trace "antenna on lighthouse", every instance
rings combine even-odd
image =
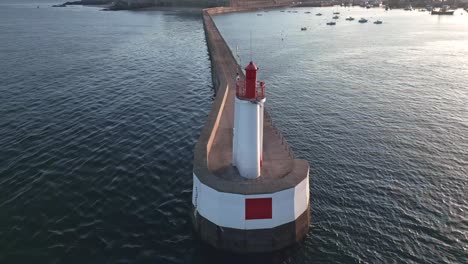
[[[250,31],[250,61],[252,61],[252,31]]]
[[[237,43],[236,48],[236,55],[239,61],[239,65],[242,65],[241,58],[239,54],[239,47]]]

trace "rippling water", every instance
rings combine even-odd
[[[385,263],[468,263],[468,82],[468,14],[440,18],[416,12],[339,9],[344,15],[378,17],[384,20],[383,26],[340,21],[336,27],[325,26],[333,9],[320,9],[324,17],[303,14],[304,8],[296,14],[271,11],[258,18],[254,13],[223,15],[215,19],[233,49],[238,44],[243,65],[249,57],[249,33],[252,28],[253,55],[268,86],[268,104],[274,119],[300,157],[308,159],[313,168],[311,173],[312,229],[304,243],[278,253],[245,257],[218,252],[201,246],[192,234],[188,216],[191,199],[191,164],[193,148],[211,105],[213,95],[209,61],[200,15],[196,12],[104,12],[88,7],[49,8],[43,3],[38,10],[35,4],[0,4],[0,263],[325,263]],[[301,32],[300,26],[307,26],[309,31]]]
[[[39,9],[30,4],[9,4],[0,7],[0,263],[98,263],[145,262],[160,263],[183,262],[187,257],[183,254],[194,247],[188,215],[191,198],[193,149],[210,107],[213,95],[209,61],[200,13],[148,12],[103,12],[96,8],[82,7],[51,8],[44,5]]]
[[[255,13],[231,14],[215,17],[215,21],[233,50],[238,46],[240,60],[244,65],[250,58],[250,31],[252,35],[252,56],[261,69],[260,75],[267,83],[267,103],[273,117],[288,139],[299,157],[306,158],[312,165],[311,182],[312,228],[301,249],[290,257],[290,263],[330,262],[403,263],[468,263],[468,13],[439,17],[420,12],[390,11],[373,9],[335,8],[303,8],[297,13],[270,11],[258,17]],[[334,27],[324,25],[331,20],[333,11],[341,11],[341,17]],[[369,23],[360,25],[357,21],[361,17],[371,18]],[[352,23],[343,19],[350,15],[356,18]],[[377,19],[383,20],[382,26],[370,23]],[[299,31],[302,26],[308,27],[308,31]],[[324,13],[322,17],[314,16],[318,12]],[[305,14],[309,9],[313,14]]]

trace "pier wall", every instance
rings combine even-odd
[[[205,9],[203,12],[203,20],[208,49],[210,57],[211,64],[212,80],[216,93],[215,99],[198,141],[195,148],[194,172],[200,170],[207,174],[208,168],[209,154],[217,131],[219,127],[219,123],[226,100],[228,92],[228,82],[224,73],[223,69],[218,61],[223,57],[222,51],[220,50],[220,46],[224,46],[227,47],[227,45],[217,29],[210,15],[210,9]],[[231,56],[234,61],[233,55],[229,49],[229,53],[224,55],[225,56]],[[224,8],[212,8],[217,10],[221,10]]]

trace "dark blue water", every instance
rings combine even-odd
[[[191,200],[193,148],[211,105],[213,96],[209,59],[199,12],[104,12],[88,7],[49,8],[45,2],[2,4],[0,14],[0,263],[386,263],[468,263],[468,84],[467,15],[440,19],[416,13],[411,15],[396,11],[382,16],[384,25],[345,25],[342,20],[335,28],[324,27],[328,19],[271,11],[258,18],[255,13],[220,16],[216,21],[233,49],[239,44],[243,65],[248,58],[249,32],[243,29],[248,25],[252,28],[254,57],[268,86],[268,105],[278,127],[284,132],[299,157],[308,159],[312,166],[311,179],[312,227],[305,242],[284,251],[247,257],[217,252],[203,246],[193,236],[188,216]],[[308,32],[299,32],[300,26],[308,26]]]
[[[179,263],[194,257],[184,253],[195,250],[188,214],[191,198],[193,149],[210,107],[213,95],[209,60],[200,13],[148,12],[104,12],[87,7],[51,8],[17,4],[0,6],[0,263],[140,263],[148,261],[152,263]]]
[[[299,157],[305,158],[312,164],[311,187],[312,229],[299,252],[292,257],[291,263],[341,263],[345,262],[386,263],[468,263],[468,13],[458,10],[456,15],[444,17],[432,16],[427,13],[396,10],[389,12],[380,9],[336,8],[303,8],[297,13],[270,11],[258,16],[254,13],[231,14],[215,17],[215,21],[235,53],[237,45],[240,60],[244,65],[250,58],[250,33],[252,33],[252,55],[261,70],[260,76],[267,82],[267,104],[274,119],[286,136]],[[342,13],[335,27],[326,25],[335,10]],[[361,16],[370,19],[369,23],[360,25],[357,21]],[[352,23],[343,19],[350,15],[356,18]],[[377,19],[383,20],[382,26],[370,23]],[[317,12],[323,13],[322,17],[314,16]],[[299,30],[306,25],[307,31]],[[313,14],[305,14],[309,9]]]

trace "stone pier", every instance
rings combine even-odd
[[[266,252],[280,249],[302,240],[307,233],[310,221],[309,200],[309,165],[307,161],[294,158],[293,153],[283,136],[272,124],[269,114],[265,111],[263,150],[263,164],[260,177],[253,179],[246,179],[240,176],[236,168],[232,166],[232,145],[234,118],[235,80],[237,72],[244,79],[243,72],[227,44],[218,30],[211,16],[223,13],[247,10],[238,8],[212,8],[203,10],[203,19],[207,43],[211,59],[213,83],[216,90],[216,98],[195,148],[194,159],[194,188],[192,200],[193,209],[192,213],[194,228],[201,239],[216,248],[236,252]],[[228,214],[237,209],[244,218],[243,205],[235,199],[273,196],[273,215],[283,219],[264,222],[266,226],[252,227],[252,222],[222,218],[224,214]],[[291,216],[280,217],[282,213],[287,214],[286,211],[291,211]],[[292,199],[290,209],[287,205],[288,199]],[[206,199],[208,194],[213,195],[213,199]],[[286,197],[282,205],[282,197]]]

